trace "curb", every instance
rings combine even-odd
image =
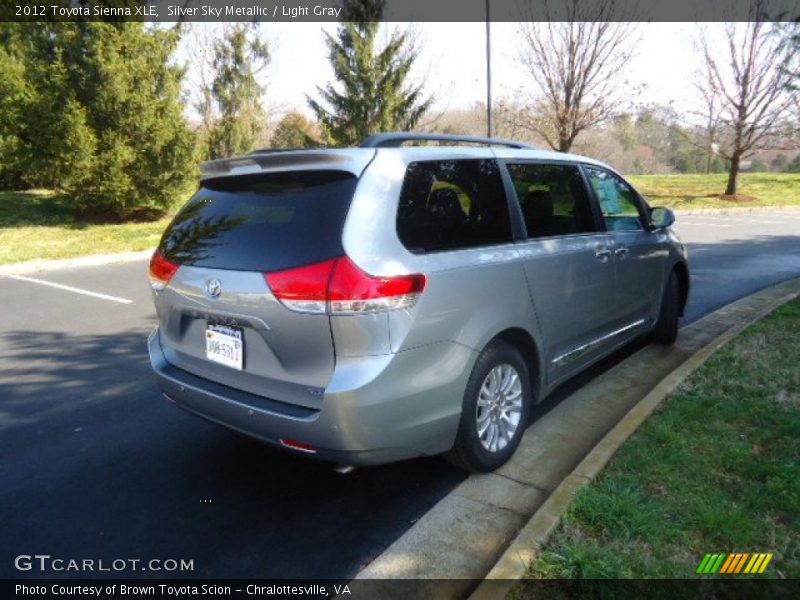
[[[526,573],[529,565],[557,527],[576,493],[595,479],[622,445],[661,404],[663,400],[717,351],[738,334],[779,307],[800,295],[800,279],[793,279],[762,290],[737,301],[752,300],[757,297],[767,296],[784,287],[787,291],[765,300],[760,311],[742,323],[727,330],[697,351],[677,368],[665,377],[622,418],[585,457],[571,473],[563,480],[522,529],[479,585],[470,596],[471,600],[493,599],[507,594]]]
[[[727,215],[747,213],[765,211],[769,212],[784,211],[800,211],[800,206],[794,205],[768,205],[770,206],[749,207],[745,206],[741,207],[719,208],[676,209],[673,211],[676,216],[686,216],[708,214],[718,214]]]
[[[496,472],[468,476],[355,575],[354,580],[384,581],[382,594],[388,598],[399,597],[392,584],[405,579],[404,595],[464,598],[475,590],[478,598],[499,597],[524,575],[530,559],[555,525],[576,491],[604,466],[620,444],[658,404],[666,393],[695,368],[686,362],[710,353],[753,320],[800,293],[800,278],[767,288],[729,304],[684,327],[673,347],[645,345],[622,360],[614,360],[582,383],[567,387],[528,428],[513,458]],[[637,422],[627,415],[640,413]],[[612,444],[611,431],[620,439]],[[545,528],[531,531],[536,523]],[[655,405],[648,408],[643,399]]]
[[[113,254],[91,255],[65,259],[47,260],[34,260],[4,265],[0,265],[0,276],[17,275],[46,271],[61,270],[76,267],[96,266],[128,262],[149,259],[155,248],[147,249],[148,250]]]

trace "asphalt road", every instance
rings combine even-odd
[[[0,278],[0,528],[0,578],[106,576],[110,573],[17,571],[13,559],[20,554],[48,554],[54,558],[103,560],[106,567],[115,559],[193,559],[194,572],[122,571],[119,576],[230,578],[341,578],[353,576],[465,477],[436,457],[338,475],[329,466],[276,451],[193,417],[160,398],[150,375],[144,339],[155,323],[146,278],[145,262],[32,274],[33,280]],[[740,216],[704,215],[680,217],[677,228],[691,252],[693,287],[687,323],[735,299],[778,281],[800,276],[800,212],[762,212]],[[109,296],[86,296],[70,289],[40,284],[40,280]],[[549,405],[592,377],[567,385]],[[594,371],[599,372],[626,354],[622,353]]]
[[[765,211],[744,213],[736,215],[701,214],[679,217],[675,229],[689,248],[692,283],[690,302],[684,320],[686,324],[741,297],[780,281],[800,276],[800,211]]]

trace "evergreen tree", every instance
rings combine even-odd
[[[251,34],[249,25],[239,24],[228,29],[224,39],[216,43],[214,49],[213,67],[215,72],[211,90],[219,119],[210,133],[208,154],[212,159],[242,154],[253,149],[263,131],[265,120],[261,99],[264,90],[257,80],[257,73],[268,64],[270,57],[267,45]]]
[[[0,44],[0,116],[0,187],[6,189],[15,189],[24,187],[23,171],[25,162],[22,123],[24,119],[25,107],[31,105],[33,90],[27,81],[25,65],[9,44]]]
[[[184,71],[170,62],[178,40],[178,30],[146,27],[141,23],[83,23],[74,24],[26,24],[23,31],[11,32],[6,40],[18,52],[25,69],[25,80],[30,91],[20,105],[16,119],[20,154],[25,160],[19,177],[29,186],[45,186],[63,191],[80,211],[107,218],[125,218],[139,207],[169,207],[183,192],[194,165],[194,138],[185,120],[180,99],[180,84]]]
[[[784,172],[789,164],[789,160],[786,154],[779,154],[771,161],[770,165],[772,170],[779,172]]]
[[[750,166],[749,171],[752,172],[762,173],[770,171],[769,167],[760,157],[756,157],[752,159]]]
[[[85,209],[93,202],[84,194],[98,176],[94,172],[97,162],[97,134],[88,121],[88,113],[92,111],[93,95],[95,91],[86,88],[98,84],[97,74],[91,75],[85,72],[84,56],[94,44],[92,40],[100,34],[98,29],[82,24],[74,28],[61,24],[34,30],[27,41],[26,55],[28,83],[35,91],[20,123],[23,138],[26,142],[23,154],[25,158],[24,179],[28,186],[50,188],[70,192],[76,208]],[[96,200],[101,206],[115,201],[111,198]],[[97,124],[101,130],[107,125],[102,120]],[[79,98],[85,99],[89,104],[82,102]]]
[[[432,98],[423,98],[422,86],[410,87],[406,82],[417,55],[409,42],[407,33],[394,32],[385,46],[379,49],[376,39],[384,6],[383,0],[352,0],[345,5],[343,16],[344,22],[339,27],[336,38],[325,32],[330,61],[340,89],[330,83],[317,89],[321,102],[307,96],[307,100],[322,128],[327,142],[334,145],[355,145],[371,134],[384,131],[413,129],[432,102]]]
[[[630,152],[635,148],[637,142],[636,135],[636,126],[634,116],[628,113],[623,113],[612,117],[612,121],[613,131],[620,142],[624,150]]]
[[[302,114],[295,111],[291,111],[284,116],[277,125],[271,139],[271,146],[274,148],[294,148],[315,147],[319,145],[315,140],[315,136],[313,131],[314,127],[312,123]]]
[[[711,162],[710,168],[710,172],[715,173],[723,173],[727,172],[730,168],[730,162],[726,160],[719,156],[714,156]]]
[[[669,142],[668,161],[679,173],[699,173],[705,171],[707,164],[707,157],[704,149],[693,141],[693,132],[688,128],[682,126],[676,121],[669,125],[668,134]]]

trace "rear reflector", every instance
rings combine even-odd
[[[280,439],[281,444],[286,447],[304,452],[311,453],[316,453],[316,449],[308,444],[294,440]]]
[[[157,249],[151,258],[149,270],[150,285],[153,290],[160,291],[164,289],[179,268],[179,265],[169,260]]]
[[[426,285],[426,276],[419,274],[384,277],[372,276],[359,269],[347,256],[289,270],[265,274],[265,278],[274,295],[288,308],[301,312],[340,314],[352,314],[413,307]]]

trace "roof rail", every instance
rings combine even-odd
[[[432,141],[481,144],[491,146],[504,146],[519,149],[537,149],[533,146],[516,141],[487,137],[432,133],[402,132],[373,134],[362,141],[361,147],[372,148],[393,148],[400,147],[403,143],[411,141]]]
[[[324,149],[325,148],[293,147],[282,147],[280,148],[262,148],[254,150],[248,153],[248,155],[263,154],[268,154],[285,152],[298,151],[304,151]]]

